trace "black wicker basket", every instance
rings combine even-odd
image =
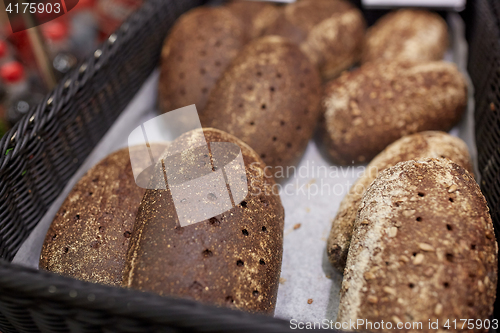
[[[191,301],[164,297],[136,291],[97,285],[23,267],[10,263],[20,246],[76,171],[126,106],[158,63],[162,42],[176,18],[190,8],[202,4],[204,0],[149,0],[132,17],[77,69],[68,75],[54,91],[45,98],[44,102],[26,116],[0,140],[0,331],[4,333],[17,332],[178,332],[182,331],[207,332],[283,332],[291,330],[287,321],[204,305]],[[488,200],[497,232],[500,227],[500,38],[499,30],[500,5],[496,0],[470,0],[465,16],[470,47],[469,70],[475,87],[476,107],[476,132],[482,188]]]
[[[500,2],[496,0],[474,0],[465,16],[467,23],[467,35],[469,43],[469,57],[468,70],[475,88],[475,128],[476,144],[478,152],[478,166],[481,178],[480,184],[483,193],[487,199],[494,225],[497,241],[500,235]],[[500,288],[497,288],[497,300],[495,306],[495,318],[500,318]]]

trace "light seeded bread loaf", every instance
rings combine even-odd
[[[278,35],[289,39],[300,46],[305,53],[318,67],[323,78],[330,79],[336,76],[343,70],[347,69],[359,59],[362,49],[366,25],[361,12],[347,1],[341,0],[302,0],[286,6],[279,17],[264,32],[268,35]]]
[[[234,60],[217,84],[211,94],[205,110],[200,115],[202,126],[221,129],[237,137],[252,147],[269,167],[294,165],[301,157],[316,126],[320,113],[321,83],[317,70],[296,45],[279,36],[267,36],[250,42]]]
[[[354,71],[345,74],[327,85],[323,102],[324,112],[320,127],[322,147],[335,163],[344,165],[367,162],[391,143],[405,135],[427,130],[448,130],[459,121],[465,109],[467,101],[467,88],[465,80],[454,64],[443,62],[432,62],[416,64],[389,62],[387,63],[367,64]]]
[[[276,301],[282,256],[284,212],[279,195],[272,193],[273,179],[263,176],[264,164],[251,148],[231,135],[215,129],[204,129],[206,142],[233,142],[241,148],[249,187],[247,198],[233,208],[220,215],[192,225],[180,227],[170,190],[147,190],[139,208],[128,252],[123,286],[168,295],[190,298],[206,303],[232,307],[253,312],[273,313]],[[174,141],[172,147],[185,147],[192,138],[193,132],[189,132]],[[201,168],[200,163],[192,163],[187,170],[194,173]],[[195,156],[192,161],[199,161]],[[193,210],[199,209],[193,205]]]
[[[448,33],[446,21],[437,14],[423,10],[405,9],[392,12],[384,16],[379,20],[368,30],[362,57],[362,62],[398,60],[425,61],[441,60],[446,52],[448,45]]]
[[[280,12],[277,6],[268,2],[241,0],[238,0],[229,2],[226,6],[234,15],[240,19],[243,24],[244,31],[249,39],[260,37],[265,29],[275,21]]]
[[[62,205],[55,217],[48,231],[42,248],[39,268],[78,279],[102,284],[117,285],[121,284],[126,253],[137,210],[144,194],[145,190],[136,185],[132,171],[129,154],[129,149],[125,148],[108,156],[87,172],[74,187]],[[143,150],[136,150],[132,147],[132,151],[138,163],[142,161],[149,161],[149,156],[143,159],[139,156]],[[154,146],[153,149],[163,150],[164,147]]]
[[[363,194],[380,172],[402,161],[415,160],[425,158],[448,158],[473,174],[471,161],[466,144],[460,139],[443,132],[429,131],[406,136],[398,140],[390,145],[373,159],[367,167],[362,177],[355,182],[348,193],[341,202],[339,209],[335,218],[332,222],[332,226],[327,243],[327,251],[329,259],[333,266],[342,271],[344,270],[354,226],[355,220]]]
[[[493,309],[497,280],[497,245],[492,223],[486,202],[477,184],[467,171],[446,159],[427,159],[422,161],[409,161],[400,163],[382,172],[366,191],[360,205],[343,280],[338,318],[338,322],[361,319],[373,322],[392,322],[393,332],[398,322],[423,322],[423,331],[427,331],[429,321],[439,320],[439,329],[444,331],[445,321],[463,318],[488,319]],[[405,332],[420,332],[416,329]]]
[[[242,22],[226,8],[220,7],[199,7],[188,12],[179,18],[166,39],[162,50],[159,86],[159,101],[161,112],[168,112],[188,105],[195,104],[199,112],[203,109],[209,94],[214,85],[225,69],[246,42]]]

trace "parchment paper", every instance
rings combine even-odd
[[[364,169],[364,166],[350,167],[336,167],[322,158],[317,149],[315,143],[311,140],[300,164],[295,168],[296,173],[280,185],[282,189],[281,198],[285,208],[284,253],[277,305],[275,316],[287,319],[295,319],[299,321],[320,321],[324,319],[336,320],[342,275],[330,266],[326,257],[325,247],[332,220],[343,197]],[[158,72],[154,72],[138,94],[80,168],[25,242],[14,259],[15,263],[37,268],[40,251],[46,232],[58,209],[74,185],[84,173],[108,154],[126,146],[129,133],[138,125],[156,116],[155,106],[158,76]],[[466,75],[467,46],[464,36],[464,25],[459,15],[451,12],[447,17],[451,35],[451,46],[446,55],[446,60],[455,62]],[[474,106],[472,86],[469,79],[469,103],[467,112],[460,124],[450,132],[465,140],[476,165],[476,151],[473,133],[473,114]],[[308,299],[312,299],[312,303],[308,304]]]

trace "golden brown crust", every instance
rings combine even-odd
[[[241,23],[227,8],[219,7],[200,7],[192,10],[180,17],[172,29],[163,46],[161,60],[159,88],[159,102],[161,112],[168,112],[194,103],[199,111],[203,110],[210,92],[218,79],[231,61],[246,42],[243,28]]]
[[[361,318],[366,320],[392,322],[393,327],[399,322],[423,322],[425,331],[427,322],[439,320],[440,330],[446,321],[461,318],[488,319],[492,311],[496,293],[497,275],[497,245],[487,204],[477,184],[466,170],[446,159],[426,159],[428,160],[403,162],[382,172],[368,189],[362,200],[348,258],[342,286],[338,320],[342,322]],[[417,332],[422,330],[414,329],[405,332]]]
[[[272,193],[273,180],[263,176],[264,164],[251,148],[231,135],[215,129],[203,129],[208,142],[232,142],[240,146],[245,164],[248,183],[250,187],[248,196],[234,208],[220,215],[199,223],[180,228],[178,225],[176,212],[169,190],[147,190],[139,209],[128,253],[123,285],[129,287],[161,294],[191,298],[202,302],[224,306],[229,306],[252,312],[274,313],[281,265],[283,238],[284,212],[279,195]],[[183,145],[193,132],[188,132],[173,143]]]
[[[253,39],[261,36],[266,28],[272,24],[277,18],[281,10],[277,6],[267,2],[241,0],[237,0],[229,3],[226,6],[234,15],[240,19],[243,25],[245,33],[247,34],[248,39]]]
[[[423,10],[405,9],[392,12],[384,16],[379,20],[368,30],[362,57],[362,62],[397,60],[426,61],[441,60],[446,52],[448,45],[448,34],[446,22],[438,14]]]
[[[427,130],[448,130],[459,121],[465,109],[467,101],[467,88],[465,80],[454,64],[439,61],[415,64],[404,62],[369,63],[352,72],[346,73],[328,84],[325,90],[323,120],[319,123],[323,147],[335,163],[344,165],[369,161],[391,143],[405,135]]]
[[[214,127],[225,131],[237,137],[252,147],[269,166],[287,166],[297,163],[304,151],[316,125],[319,114],[319,104],[321,93],[321,86],[318,72],[296,45],[280,37],[268,36],[255,40],[246,46],[223,75],[211,94],[206,108],[200,115],[202,127]]]
[[[137,210],[145,190],[139,187],[135,183],[129,156],[129,149],[125,148],[111,154],[87,172],[74,187],[56,215],[47,233],[42,250],[39,264],[40,268],[70,277],[101,284],[121,285],[125,257]]]
[[[374,158],[367,167],[364,174],[354,183],[349,192],[342,201],[336,216],[332,222],[332,226],[327,243],[327,251],[329,259],[333,266],[342,271],[344,270],[354,226],[356,215],[359,209],[359,204],[366,190],[380,172],[400,162],[425,158],[448,158],[473,174],[471,161],[466,144],[460,139],[443,132],[429,131],[406,136],[398,140],[390,145]]]
[[[269,28],[264,31],[266,35],[277,35],[287,38],[300,46],[310,60],[318,66],[323,79],[330,79],[336,76],[343,70],[348,68],[358,60],[362,49],[366,25],[361,12],[347,1],[339,0],[303,0],[286,6],[280,15]]]

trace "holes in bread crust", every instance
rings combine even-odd
[[[453,254],[449,253],[446,254],[446,259],[448,262],[452,262],[454,261],[454,257]]]
[[[240,267],[244,266],[244,262],[242,260],[238,260],[236,263],[237,266]]]
[[[413,288],[416,286],[412,283],[410,283],[408,284],[409,288]]]
[[[208,249],[205,249],[202,253],[203,257],[208,258],[208,257],[212,257],[213,256],[213,252]]]
[[[209,223],[212,225],[218,226],[219,224],[220,226],[220,220],[214,217],[213,217],[209,219]]]
[[[125,231],[124,234],[125,239],[126,238],[130,238],[131,236],[131,232],[129,231]]]
[[[251,126],[254,126],[255,124],[254,120],[253,122],[252,120],[250,123]]]
[[[291,148],[292,146],[292,145],[289,141],[287,144],[287,148]]]
[[[243,228],[242,233],[244,236],[248,236],[249,234],[247,230],[248,229],[244,229]]]
[[[270,91],[273,92],[275,91],[275,88],[274,87],[270,87]]]
[[[231,304],[235,303],[234,302],[234,300],[232,296],[227,296],[225,299],[226,303]]]
[[[449,288],[450,286],[449,282],[444,282],[443,285],[445,288]]]
[[[67,247],[63,248],[63,252],[66,253],[70,252],[69,251],[69,249],[70,248]]]
[[[263,259],[259,259],[261,260],[259,261],[260,265],[265,265],[265,261]]]
[[[454,201],[454,199],[450,197],[449,200],[452,204]]]
[[[262,104],[261,107],[261,109],[265,110],[266,108],[266,104]]]
[[[52,237],[53,242],[55,239],[56,241],[57,235],[57,234],[54,234]]]
[[[418,192],[418,196],[420,197],[424,197],[425,195],[425,193],[423,192]]]
[[[194,281],[189,288],[190,289],[198,293],[201,293],[203,291],[203,287],[199,282],[195,281]]]
[[[416,220],[417,222],[421,222],[422,221],[422,217],[417,217]]]
[[[77,220],[81,219],[80,218],[80,215],[78,214],[76,215],[75,215],[74,219]]]
[[[471,244],[470,248],[472,249],[470,250],[475,250],[476,249],[476,245],[475,244]]]
[[[254,294],[252,295],[257,297],[259,294],[260,293],[256,290],[254,290],[252,294]]]
[[[273,141],[277,141],[277,137],[273,137],[272,139]]]
[[[261,229],[263,232],[267,232],[267,228],[264,226],[263,225]]]
[[[283,121],[280,121],[280,125],[283,126],[285,125],[285,121],[281,120]]]
[[[201,91],[202,93],[203,94],[207,94],[208,92],[208,88],[204,87],[204,89],[203,87]]]
[[[263,159],[267,158],[266,157],[266,154],[262,154],[259,156]]]
[[[452,225],[448,224],[446,225],[447,229],[447,230],[452,231],[453,229]]]

